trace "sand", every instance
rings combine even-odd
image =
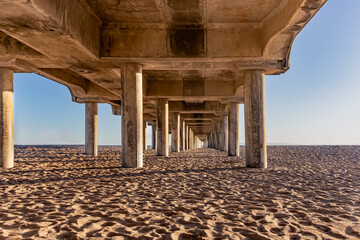
[[[272,146],[268,147],[269,168],[265,170],[261,169],[245,169],[244,148],[241,148],[241,157],[228,157],[225,153],[208,149],[191,150],[179,153],[172,153],[170,157],[156,157],[154,151],[147,151],[144,160],[144,169],[121,169],[119,160],[121,156],[119,147],[100,147],[100,157],[83,156],[84,147],[55,146],[51,147],[41,146],[39,147],[16,147],[16,167],[9,170],[0,169],[0,239],[213,239],[360,239],[360,146]]]

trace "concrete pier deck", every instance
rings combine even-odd
[[[48,239],[62,238],[73,239],[87,238],[102,239],[243,239],[349,239],[358,239],[360,235],[360,195],[359,146],[268,146],[269,169],[246,168],[245,147],[240,147],[240,157],[228,157],[227,153],[210,149],[195,149],[172,154],[168,157],[156,156],[156,150],[147,151],[144,156],[144,168],[121,168],[121,153],[119,147],[99,147],[99,157],[84,155],[84,147],[49,147],[29,147],[15,147],[16,159],[16,168],[8,169],[0,169],[0,239],[23,238]]]

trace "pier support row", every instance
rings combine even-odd
[[[143,167],[143,151],[146,146],[146,125],[143,121],[142,100],[142,67],[137,64],[125,63],[122,67],[121,76],[122,96],[122,167]],[[267,168],[265,131],[264,83],[264,72],[260,70],[245,72],[245,127],[246,161],[246,167]],[[14,166],[14,117],[13,106],[14,102],[13,89],[13,69],[0,69],[0,146],[1,150],[0,157],[0,166],[4,168],[10,168]],[[223,115],[209,136],[207,146],[226,151],[231,156],[239,156],[239,139],[240,135],[239,120],[239,103],[229,103],[229,116]],[[184,149],[190,149],[200,147],[202,142],[185,122],[180,122],[180,113],[172,113],[172,151],[179,152],[182,144]],[[169,112],[167,99],[158,99],[157,112],[156,131],[153,126],[153,135],[158,155],[167,157],[169,149],[168,144],[168,118]],[[97,155],[97,103],[86,103],[86,113],[85,150],[86,154]],[[180,142],[180,131],[182,125],[182,137]]]
[[[14,104],[13,81],[13,70],[0,68],[0,167],[6,168],[10,168],[14,167]]]

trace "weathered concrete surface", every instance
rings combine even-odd
[[[189,149],[193,149],[194,148],[193,143],[193,136],[194,138],[193,134],[193,130],[189,127]]]
[[[228,151],[228,116],[223,114],[222,116],[221,114],[220,127],[220,150],[223,151]]]
[[[144,151],[148,150],[147,149],[147,123],[145,120],[143,123],[143,143]]]
[[[137,151],[141,144],[145,148],[142,117],[147,121],[157,121],[159,134],[158,154],[167,155],[164,119],[158,113],[158,99],[168,99],[168,112],[178,112],[181,116],[187,114],[200,114],[182,119],[186,122],[186,133],[182,142],[182,150],[196,147],[196,136],[202,141],[208,139],[209,146],[226,151],[226,136],[214,121],[227,112],[233,103],[245,103],[245,109],[261,109],[261,101],[250,100],[246,92],[249,70],[260,69],[267,75],[283,73],[288,70],[290,50],[296,36],[327,0],[196,0],[192,1],[158,0],[132,1],[102,0],[37,0],[25,1],[1,0],[0,5],[0,67],[11,69],[16,72],[35,72],[68,87],[72,96],[73,101],[81,103],[92,102],[111,104],[114,114],[123,114],[122,136],[125,148],[124,166],[142,166],[142,152]],[[255,131],[257,125],[252,124],[250,142],[258,142],[258,146],[251,147],[249,165],[258,167],[265,165],[256,161],[259,147],[265,157],[265,130]],[[142,81],[124,81],[124,66],[141,66]],[[233,145],[236,138],[233,134],[229,139],[229,155],[237,155]],[[254,121],[257,110],[251,110],[247,115]],[[217,115],[205,118],[206,114]],[[212,119],[211,123],[200,122]],[[190,121],[199,119],[199,123]],[[228,125],[230,130],[236,127]]]
[[[14,167],[14,103],[13,80],[13,70],[9,69],[0,68],[0,130],[0,167],[6,168],[10,168]]]
[[[186,133],[185,131],[186,135],[186,139],[185,137],[186,142],[186,146],[185,144],[186,147],[185,150],[188,150],[189,148],[189,132],[190,134],[189,130],[189,126],[187,124],[186,126],[186,131],[185,129]]]
[[[152,149],[156,150],[157,148],[157,135],[156,124],[154,125],[152,125]]]
[[[216,121],[216,128],[215,132],[216,130],[217,143],[216,148],[217,150],[221,150],[221,120],[217,120],[219,121]]]
[[[143,167],[143,118],[142,103],[143,105],[142,96],[142,88],[143,84],[142,77],[142,69],[140,65],[136,64],[127,63],[122,65],[121,74],[121,85],[124,90],[122,93],[122,135],[122,167]]]
[[[229,110],[228,125],[229,129],[228,150],[228,155],[231,156],[239,156],[240,152],[239,153],[240,136],[240,132],[239,111],[239,103],[230,103],[229,106]]]
[[[97,103],[86,103],[85,106],[85,154],[97,156],[98,154],[98,107]]]
[[[186,150],[186,124],[184,120],[181,120],[181,139],[180,144],[181,142],[181,149],[179,150]]]
[[[260,70],[254,70],[246,73],[245,82],[245,134],[246,156],[246,163],[247,167],[267,168],[267,155],[266,148],[265,125],[265,98],[264,94],[265,90],[264,83],[264,72]]]
[[[168,156],[169,154],[169,143],[168,139],[169,131],[168,129],[169,125],[169,114],[168,109],[169,105],[167,99],[158,99],[157,110],[157,133],[158,131],[157,138],[157,155],[160,156]]]
[[[327,0],[259,0],[229,1],[225,3],[221,0],[177,1],[169,1],[161,2],[154,0],[139,3],[135,1],[107,1],[93,0],[81,1],[59,0],[50,1],[40,0],[24,1],[2,0],[0,4],[0,55],[4,65],[10,59],[18,58],[27,64],[27,71],[36,71],[52,79],[58,79],[74,88],[82,87],[84,81],[93,84],[93,92],[97,98],[109,103],[121,100],[120,76],[118,70],[124,62],[135,62],[142,65],[147,86],[144,90],[144,98],[169,98],[169,100],[186,101],[208,100],[219,101],[231,97],[245,97],[238,91],[244,83],[244,71],[251,69],[264,69],[266,74],[277,74],[287,71],[290,48],[295,37]],[[45,69],[64,69],[67,74],[77,79],[69,84]],[[73,91],[74,101],[84,101],[91,96],[79,96]]]
[[[171,122],[171,151],[174,152],[180,152],[180,113],[179,113],[173,112],[175,113],[171,113],[171,118],[170,116]]]

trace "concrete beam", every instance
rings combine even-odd
[[[92,101],[102,103],[107,103],[113,100],[118,100],[119,96],[98,85],[79,75],[69,70],[63,69],[37,69],[36,73],[61,84],[67,86],[72,96],[73,101],[82,103]]]
[[[249,59],[239,58],[218,58],[214,59],[202,58],[160,58],[156,59],[140,58],[136,59],[132,58],[124,58],[104,57],[100,58],[105,62],[108,62],[114,64],[119,64],[124,61],[132,61],[137,60],[141,62],[145,70],[170,71],[181,70],[185,70],[189,71],[194,70],[198,71],[200,70],[204,71],[208,70],[225,71],[235,71],[233,70],[245,71],[249,69],[263,68],[266,69],[266,75],[277,74],[284,72],[284,61],[276,59],[277,60],[265,60],[261,57],[253,57]]]
[[[196,126],[201,127],[212,127],[215,125],[212,123],[187,123],[188,126],[193,127],[198,127]]]
[[[173,100],[188,100],[195,99],[193,100],[205,99],[203,100],[212,99],[216,100],[220,98],[231,97],[235,96],[236,90],[239,86],[234,86],[234,82],[225,80],[201,79],[190,79],[186,80],[178,81],[149,80],[147,84],[147,89],[146,98],[167,98]],[[242,95],[237,97],[243,97]]]
[[[192,57],[204,58],[215,57],[213,58],[232,57],[244,57],[261,56],[263,47],[258,39],[261,31],[259,28],[254,28],[242,27],[241,25],[209,24],[205,31],[204,27],[183,28],[187,26],[178,26],[172,25],[169,30],[166,24],[133,24],[109,23],[101,29],[101,39],[103,47],[101,50],[101,57],[106,58],[125,58],[129,57],[136,58]],[[189,47],[181,45],[181,41],[193,46]],[[135,34],[137,37],[134,41]]]
[[[54,58],[59,57],[74,62],[76,56],[79,59],[86,57],[93,59],[99,56],[100,48],[100,28],[103,22],[85,5],[77,1],[65,0],[55,0],[51,1],[43,0],[33,0],[25,4],[21,1],[2,0],[0,4],[0,21],[1,30],[7,34],[45,55]],[[9,9],[16,9],[16,11],[9,11]],[[22,31],[17,31],[17,29],[22,29]]]
[[[225,110],[226,104],[221,104],[220,102],[212,101],[206,101],[204,102],[199,102],[201,103],[193,102],[188,103],[184,102],[169,102],[169,110],[170,112],[191,113],[205,113],[224,112]]]
[[[4,0],[0,2],[0,30],[13,38],[46,57],[51,61],[55,60],[64,64],[71,70],[95,83],[120,96],[122,90],[119,88],[120,80],[120,63],[116,66],[109,64],[105,65],[99,61],[100,45],[100,28],[103,23],[89,7],[85,1],[59,0],[48,1],[44,0],[20,1]]]
[[[0,31],[0,56],[2,60],[7,59],[7,60],[11,60],[15,58],[19,58],[19,57],[28,59],[35,58],[41,58],[44,56],[43,55],[22,43]]]
[[[192,119],[196,118],[205,119],[212,119],[219,118],[219,115],[212,113],[208,114],[204,114],[188,113],[181,113],[181,119]]]
[[[291,47],[294,40],[297,35],[326,2],[328,0],[293,0],[291,1],[287,1],[284,6],[279,6],[280,12],[274,15],[270,14],[265,24],[261,33],[261,38],[264,43],[263,55],[265,59],[283,59],[283,63],[284,73],[289,67],[289,59]],[[248,68],[251,69],[265,69],[263,68]]]

